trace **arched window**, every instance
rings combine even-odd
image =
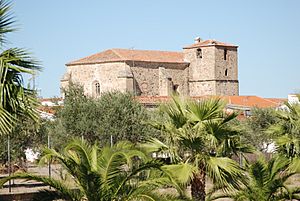
[[[100,86],[99,82],[95,82],[97,83],[94,83],[94,92],[96,96],[96,97],[100,95],[101,89],[100,91]]]
[[[228,76],[228,69],[225,69],[225,76]]]

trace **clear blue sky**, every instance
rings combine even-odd
[[[30,49],[34,56],[42,62],[43,70],[37,79],[37,83],[43,97],[59,96],[59,81],[65,70],[64,63],[110,48],[129,48],[180,51],[183,46],[193,43],[193,39],[198,36],[204,39],[210,38],[239,45],[239,69],[240,95],[256,95],[266,97],[286,97],[288,93],[300,91],[300,0],[254,0],[250,1],[232,0],[194,0],[112,0],[106,1],[102,0],[88,0],[84,1],[74,0],[15,0],[12,5],[20,30],[10,35],[11,46],[24,47]]]

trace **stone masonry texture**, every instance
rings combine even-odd
[[[211,40],[209,40],[183,49],[182,53],[164,52],[160,58],[158,51],[154,52],[156,55],[155,59],[149,57],[155,54],[146,55],[141,55],[141,51],[137,53],[143,58],[138,60],[123,58],[119,59],[116,54],[112,59],[107,59],[110,55],[100,54],[106,56],[98,60],[102,62],[87,62],[89,57],[84,58],[85,63],[78,61],[67,64],[67,71],[61,80],[61,88],[67,88],[70,81],[83,86],[85,95],[96,97],[99,95],[96,91],[95,87],[97,83],[100,85],[100,93],[111,91],[131,92],[138,96],[169,96],[174,92],[186,96],[219,95],[239,95],[238,71],[237,50],[237,46],[227,44]],[[168,55],[168,60],[164,61],[163,55]],[[147,54],[152,51],[143,51]],[[172,60],[173,54],[177,57]],[[179,58],[182,54],[182,59]]]

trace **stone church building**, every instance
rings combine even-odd
[[[124,92],[130,92],[138,96],[168,96],[175,92],[185,96],[222,95],[234,96],[239,94],[237,51],[238,46],[213,40],[207,40],[203,41],[196,37],[194,44],[184,47],[182,52],[143,50],[117,49],[110,49],[66,64],[67,70],[61,80],[61,88],[67,87],[70,81],[82,85],[86,95],[97,97],[103,92],[116,90]]]

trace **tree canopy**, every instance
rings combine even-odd
[[[149,136],[154,136],[157,132],[146,123],[151,117],[151,111],[146,110],[142,105],[137,102],[131,94],[118,92],[110,92],[104,93],[97,99],[91,98],[84,95],[82,87],[78,85],[71,84],[69,88],[66,90],[64,104],[63,108],[57,113],[57,117],[50,131],[55,137],[61,138],[65,136],[74,137],[82,137],[86,139],[90,142],[98,141],[102,145],[110,143],[111,136],[114,144],[115,143],[121,140],[128,140],[135,143],[143,141]]]
[[[228,157],[239,152],[248,150],[246,146],[240,146],[239,133],[227,125],[236,117],[236,113],[227,114],[224,110],[225,103],[218,99],[204,99],[200,101],[185,100],[178,97],[174,96],[171,102],[162,106],[161,110],[167,116],[165,122],[153,122],[152,125],[165,133],[166,139],[165,143],[155,139],[150,141],[145,147],[151,151],[168,155],[173,163],[180,163],[182,168],[186,169],[188,167],[193,169],[185,172],[191,174],[187,176],[177,175],[177,177],[188,179],[184,182],[190,182],[191,186],[191,193],[194,200],[204,201],[206,196],[206,176],[210,177],[215,184],[232,188],[236,188],[243,183],[243,177],[242,170],[236,162]],[[186,166],[187,162],[191,166]]]

